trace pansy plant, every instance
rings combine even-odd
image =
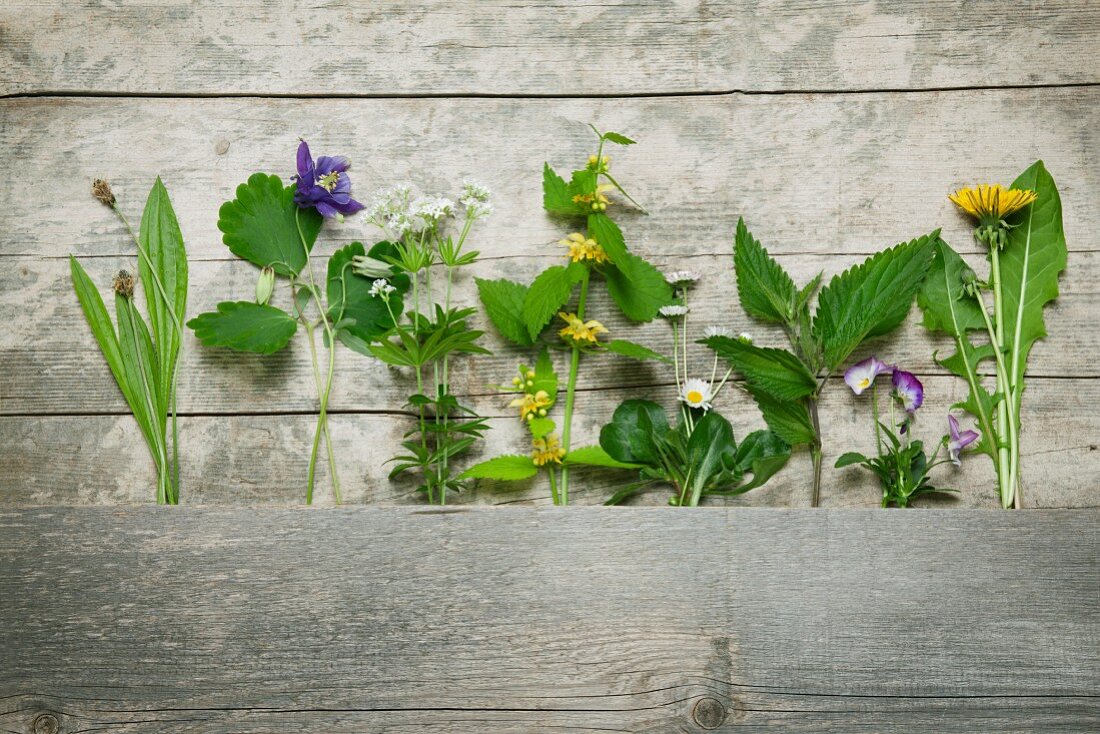
[[[316,466],[322,438],[325,443],[334,498],[341,502],[341,490],[328,422],[328,406],[332,391],[337,341],[361,352],[363,345],[379,339],[392,328],[391,312],[400,310],[409,279],[383,260],[395,254],[391,243],[379,243],[367,251],[363,244],[355,241],[331,253],[323,280],[314,268],[314,246],[325,220],[339,220],[364,208],[351,197],[350,162],[344,157],[322,156],[314,160],[305,140],[298,145],[294,183],[286,186],[278,176],[257,172],[237,188],[235,198],[222,204],[217,225],[229,250],[259,268],[255,300],[220,302],[215,311],[202,314],[187,323],[204,345],[267,355],[285,349],[300,326],[306,331],[319,403],[306,480],[306,503],[313,502]],[[274,305],[277,277],[285,280],[290,289],[285,309]],[[380,267],[369,276],[358,273],[356,262],[368,257]],[[328,357],[324,366],[318,356],[316,333],[321,330]],[[373,284],[379,277],[387,280],[385,295]]]
[[[934,247],[939,240],[938,231],[882,251],[835,277],[818,293],[816,310],[811,314],[810,304],[821,283],[820,274],[800,289],[749,231],[742,218],[738,223],[734,243],[734,266],[740,303],[750,317],[783,327],[790,349],[757,346],[724,336],[711,336],[702,340],[741,374],[771,430],[792,446],[809,446],[813,467],[812,507],[819,505],[823,444],[817,406],[829,377],[866,341],[889,333],[902,324],[930,266]]]
[[[997,471],[999,500],[1004,508],[1022,506],[1020,430],[1022,401],[1027,360],[1033,344],[1046,335],[1043,310],[1058,294],[1058,280],[1067,263],[1067,248],[1063,229],[1061,204],[1055,182],[1040,160],[1023,172],[1007,190],[999,185],[983,185],[955,192],[948,198],[977,222],[974,237],[987,254],[990,278],[983,281],[949,245],[937,242],[932,268],[918,299],[927,329],[949,335],[954,341],[955,353],[937,363],[967,382],[969,396],[956,406],[975,417],[982,434],[979,450],[991,457]],[[995,373],[992,390],[983,383],[982,369],[991,362]]]
[[[930,483],[929,474],[936,467],[949,463],[960,466],[962,452],[980,437],[974,430],[962,430],[954,415],[947,415],[948,432],[937,444],[932,456],[928,458],[923,442],[912,438],[912,426],[924,400],[923,385],[914,374],[889,365],[873,356],[850,367],[844,374],[844,379],[855,395],[860,396],[870,390],[876,455],[869,457],[857,452],[844,453],[835,464],[836,469],[858,464],[872,472],[879,480],[882,490],[882,506],[908,507],[914,499],[927,494],[957,491],[937,488]],[[876,378],[889,371],[891,378],[888,417],[881,415]],[[940,459],[941,451],[947,455]]]
[[[622,231],[610,215],[619,195],[638,206],[611,174],[610,156],[603,154],[606,144],[629,146],[636,142],[616,132],[601,132],[593,127],[598,139],[597,147],[583,168],[573,171],[568,182],[546,164],[543,171],[543,202],[546,212],[569,223],[573,230],[559,241],[565,249],[566,264],[553,266],[540,273],[529,286],[505,279],[477,281],[481,301],[490,320],[504,338],[523,349],[537,345],[552,323],[551,340],[568,353],[568,367],[561,429],[533,439],[554,441],[555,450],[549,460],[560,467],[560,481],[551,486],[555,504],[568,504],[569,496],[570,455],[572,423],[581,357],[609,351],[639,360],[665,359],[647,348],[625,340],[610,338],[609,330],[588,312],[590,284],[603,281],[610,296],[629,321],[646,322],[656,317],[660,308],[672,302],[672,292],[664,277],[655,267],[627,249]],[[468,476],[499,480],[519,479],[510,468],[498,472],[500,464],[485,463],[469,471]]]

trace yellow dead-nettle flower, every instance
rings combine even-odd
[[[542,438],[534,439],[532,457],[534,464],[541,467],[551,462],[561,464],[566,452],[560,445],[560,441],[555,433]]]
[[[593,211],[600,212],[605,211],[611,202],[604,193],[614,188],[611,184],[599,184],[594,194],[578,194],[573,197],[573,202],[584,205]]]
[[[561,329],[559,333],[564,338],[576,341],[585,341],[596,344],[598,335],[608,333],[607,329],[599,322],[595,320],[583,321],[574,313],[559,312],[558,316],[565,321],[567,326]]]
[[[540,390],[533,394],[527,393],[514,399],[509,403],[509,407],[516,407],[520,408],[520,418],[525,420],[538,414],[540,410],[547,408],[553,403],[545,390]]]
[[[593,238],[587,238],[580,233],[572,233],[566,238],[559,241],[560,244],[569,248],[569,256],[573,262],[590,260],[598,264],[608,261],[608,257],[602,247]]]
[[[980,185],[973,189],[965,188],[949,195],[949,199],[969,214],[978,219],[984,224],[996,223],[1035,201],[1037,197],[1035,190],[1007,189],[998,184],[992,185]]]

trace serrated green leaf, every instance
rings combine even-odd
[[[311,249],[321,228],[323,218],[313,208],[300,209],[294,201],[294,186],[285,187],[278,176],[256,173],[236,189],[236,199],[224,203],[219,210],[218,228],[223,234],[223,241],[234,254],[261,267],[272,266],[278,274],[286,276],[299,273],[306,264],[307,256],[306,249]],[[299,223],[305,239],[305,250],[299,233]]]
[[[672,359],[662,354],[656,352],[642,345],[632,342],[624,340],[613,340],[603,344],[603,347],[608,351],[633,359],[641,361],[657,361],[668,364],[672,364]]]
[[[915,295],[922,285],[932,260],[934,246],[940,235],[937,231],[878,253],[862,263],[834,277],[820,293],[813,323],[813,333],[822,347],[826,366],[832,371],[843,363],[853,351],[866,340],[892,331],[904,321]]]
[[[804,401],[785,401],[779,400],[763,391],[750,385],[749,390],[757,404],[766,423],[771,431],[792,447],[814,443],[817,437]]]
[[[839,457],[834,465],[834,468],[842,468],[856,464],[862,464],[870,460],[867,457],[860,453],[856,452],[847,452]]]
[[[672,301],[673,293],[663,274],[648,262],[632,253],[624,252],[618,261],[604,271],[609,293],[625,316],[632,321],[647,322],[656,317],[660,308],[667,305]]]
[[[397,289],[389,296],[389,307],[382,298],[370,295],[373,279],[355,273],[352,268],[353,257],[366,255],[380,261],[395,254],[393,246],[386,241],[375,244],[368,253],[361,242],[353,242],[336,251],[329,260],[327,270],[326,297],[330,315],[333,319],[341,321],[350,319],[355,322],[346,325],[340,330],[368,343],[381,337],[394,327],[392,314],[397,315],[402,313],[404,295],[409,287],[408,275],[400,274],[391,274],[388,279],[391,285]]]
[[[533,389],[536,393],[541,390],[546,392],[552,402],[557,400],[559,377],[555,370],[547,347],[543,346],[536,361],[535,368],[534,384]]]
[[[795,355],[785,350],[755,346],[730,337],[712,336],[701,341],[723,358],[753,386],[782,401],[792,401],[810,396],[818,390],[818,383],[814,376]]]
[[[618,225],[605,214],[600,213],[588,214],[587,224],[589,237],[593,238],[602,248],[612,263],[616,263],[623,259],[627,252],[624,237]]]
[[[623,469],[637,469],[642,465],[622,462],[612,458],[601,446],[593,445],[574,449],[565,456],[563,462],[568,465],[584,465]]]
[[[469,468],[457,477],[458,480],[473,479],[487,479],[501,481],[515,481],[531,478],[537,474],[538,469],[530,456],[518,455],[502,455],[475,465]]]
[[[602,134],[603,139],[616,144],[626,146],[636,144],[636,141],[624,135],[614,132],[609,131]]]
[[[506,279],[491,280],[475,278],[481,301],[489,318],[501,335],[518,346],[526,347],[533,344],[533,339],[529,333],[523,315],[523,306],[528,288],[520,284]]]
[[[547,417],[542,417],[532,419],[527,421],[527,425],[533,439],[540,439],[554,432],[556,425],[554,421]]]
[[[195,331],[196,337],[206,346],[221,346],[240,351],[268,354],[284,348],[297,330],[297,322],[290,315],[275,307],[247,302],[223,302],[218,304],[217,311],[202,314],[188,322],[187,326]]]
[[[734,265],[739,299],[742,307],[749,315],[764,321],[786,325],[793,321],[799,293],[792,279],[749,232],[742,217],[737,224],[734,248]]]
[[[533,341],[556,314],[570,299],[573,289],[583,278],[586,272],[586,266],[580,263],[572,263],[567,266],[552,266],[539,275],[527,290],[523,305],[523,317],[530,337]]]
[[[546,162],[543,173],[543,192],[544,208],[549,213],[568,216],[584,215],[584,209],[574,202],[568,184]]]

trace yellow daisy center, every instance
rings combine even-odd
[[[703,402],[704,398],[703,394],[697,390],[690,390],[687,394],[687,398],[689,402],[694,403],[699,403]]]

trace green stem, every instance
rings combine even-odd
[[[562,445],[567,455],[570,449],[571,429],[575,399],[575,391],[578,373],[580,354],[580,345],[574,340],[571,346],[572,351],[571,355],[570,370],[567,386],[566,403],[564,411],[564,423],[562,433]],[[585,307],[589,283],[590,271],[586,268],[581,281],[578,302],[577,317],[583,321],[585,314]],[[561,475],[560,504],[568,505],[568,487],[569,465],[563,465]]]
[[[877,385],[872,384],[872,402],[877,455],[881,458],[882,454],[882,446],[881,431],[879,413],[879,408],[877,394]]]
[[[549,480],[552,496],[553,503],[555,506],[560,504],[559,492],[557,484],[555,472],[552,467],[548,467]]]
[[[1015,501],[1015,488],[1011,482],[1011,442],[1004,444],[1004,439],[1010,437],[1011,431],[1010,425],[1016,422],[1012,419],[1011,398],[1007,370],[1003,359],[1004,343],[1002,279],[1000,271],[999,249],[993,244],[990,248],[991,270],[991,278],[994,295],[994,311],[995,325],[990,322],[990,317],[982,303],[981,309],[992,344],[996,363],[996,373],[997,389],[1002,394],[997,406],[997,447],[998,455],[997,470],[1002,507],[1009,509]]]
[[[820,433],[818,410],[818,397],[814,396],[808,399],[808,407],[815,436],[814,442],[810,447],[813,472],[813,485],[811,501],[811,507],[818,507],[820,502],[820,496],[822,465],[823,454]]]

